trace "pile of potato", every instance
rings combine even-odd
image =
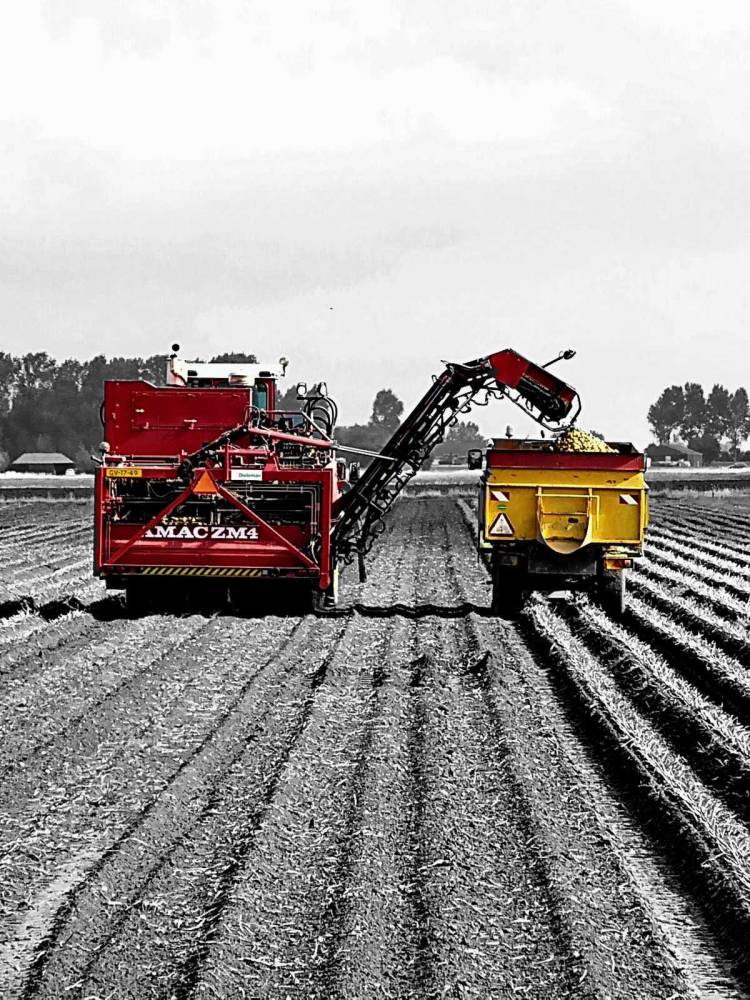
[[[615,453],[617,449],[613,448],[600,438],[586,431],[574,428],[570,428],[554,440],[553,447],[556,452],[599,453]]]

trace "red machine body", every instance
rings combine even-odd
[[[320,387],[304,396],[301,411],[283,412],[276,410],[278,369],[256,365],[206,364],[169,358],[166,387],[118,379],[104,384],[102,464],[96,475],[94,571],[111,586],[135,595],[146,577],[222,578],[231,583],[261,576],[306,582],[315,596],[334,601],[337,565],[358,555],[363,573],[363,559],[398,493],[449,427],[481,392],[510,397],[548,426],[569,417],[578,398],[573,388],[509,349],[464,365],[448,365],[356,484],[346,484],[343,463],[336,459],[333,431],[336,407]]]
[[[304,432],[304,415],[277,413],[275,379],[268,377],[248,387],[155,386],[142,382],[114,380],[106,383],[103,408],[107,451],[96,477],[95,572],[113,587],[127,587],[141,577],[168,576],[240,579],[263,576],[303,578],[322,591],[331,587],[331,511],[340,491],[332,443]],[[256,404],[259,396],[272,408],[260,410]]]

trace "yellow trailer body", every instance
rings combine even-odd
[[[624,607],[624,572],[642,552],[648,520],[648,504],[644,457],[628,444],[613,444],[613,452],[571,453],[553,451],[549,442],[498,440],[486,454],[486,469],[480,488],[478,538],[480,550],[492,557],[494,587],[512,596],[511,606],[519,603],[517,592],[573,586],[618,593],[615,603]]]
[[[648,518],[647,490],[643,472],[615,472],[592,470],[493,468],[488,470],[483,490],[482,542],[484,546],[511,541],[538,541],[559,553],[570,553],[589,543],[626,548],[635,554],[641,554]]]

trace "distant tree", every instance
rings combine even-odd
[[[95,450],[102,436],[99,412],[105,378],[135,379],[145,378],[158,384],[164,384],[165,357],[156,355],[148,359],[119,357],[107,360],[102,354],[83,362],[73,359],[57,362],[44,353],[31,353],[19,358],[0,353],[0,439],[3,449],[14,458],[23,452],[32,450],[59,451],[69,456]]]
[[[702,454],[703,458],[705,464],[710,464],[714,462],[718,459],[721,452],[721,446],[719,440],[715,437],[709,434],[704,434],[688,439],[688,446],[692,449]]]
[[[89,473],[94,471],[95,465],[90,453],[85,447],[80,446],[74,450],[72,457],[75,463],[75,468],[77,472]]]
[[[731,447],[733,458],[737,458],[742,443],[750,433],[750,404],[747,391],[740,386],[732,395],[729,402],[729,423],[727,432]]]
[[[399,426],[404,405],[390,389],[382,389],[376,394],[370,419],[370,424],[384,431],[387,437]]]
[[[731,405],[731,396],[727,389],[721,384],[715,384],[707,398],[706,409],[705,431],[720,440],[729,433],[732,422]]]
[[[156,385],[161,385],[165,384],[165,378],[167,355],[154,355],[146,359],[140,360],[140,367],[139,377],[144,380]]]
[[[0,419],[8,413],[17,388],[20,369],[19,359],[0,351]]]
[[[471,421],[460,421],[450,427],[444,441],[435,448],[435,456],[466,453],[469,449],[483,447],[487,440],[481,433],[477,424]]]
[[[682,435],[686,441],[701,435],[706,422],[706,401],[703,388],[699,383],[686,382],[683,389],[684,405],[683,417],[679,428]]]
[[[348,426],[339,426],[336,431],[336,440],[343,445],[378,452],[390,437],[399,425],[403,404],[390,389],[383,389],[376,394],[373,404],[371,417],[367,424],[356,424]],[[360,460],[364,468],[371,460],[363,456]]]
[[[232,353],[231,352],[214,356],[210,360],[211,363],[222,363],[227,364],[231,363],[246,364],[257,364],[258,360],[255,354],[250,354],[238,352]]]
[[[589,433],[593,436],[603,441],[605,441],[606,440],[604,434],[597,430],[590,430]]]
[[[681,424],[684,418],[684,408],[685,402],[682,386],[674,385],[664,390],[656,401],[648,410],[648,422],[660,444],[668,444],[672,434]]]
[[[34,451],[39,452],[51,452],[54,448],[53,439],[51,435],[42,433],[37,435],[34,440],[33,447]]]
[[[56,363],[46,352],[34,353],[30,353],[22,357],[19,362],[19,368],[18,382],[21,390],[47,388],[51,387],[55,375]]]
[[[297,391],[296,384],[285,390],[278,399],[277,404],[277,409],[284,411],[299,411],[303,402],[297,398]]]
[[[342,443],[354,447],[372,450],[380,450],[386,439],[380,429],[374,425],[368,424],[358,424],[338,427],[336,434],[336,440]]]

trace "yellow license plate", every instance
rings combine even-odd
[[[108,468],[104,471],[107,478],[140,478],[143,474],[143,470],[140,468]]]

